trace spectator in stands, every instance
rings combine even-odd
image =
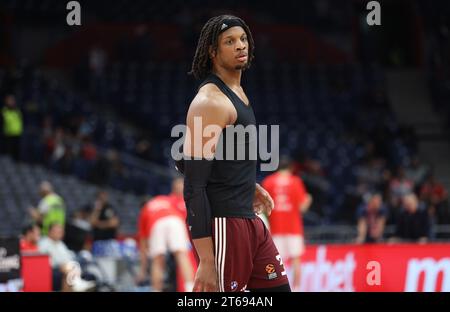
[[[64,227],[57,223],[52,223],[49,227],[48,236],[41,239],[39,243],[39,251],[49,255],[53,273],[53,290],[72,291],[86,291],[95,288],[95,282],[90,281],[86,281],[81,278],[81,270],[79,270],[79,265],[75,260],[75,254],[71,251],[70,251],[62,240],[64,236]]]
[[[49,161],[50,164],[56,161],[61,158],[64,154],[65,150],[64,141],[64,130],[59,127],[55,129],[52,128],[52,121],[51,117],[46,117],[43,126],[42,133],[45,144],[46,150],[46,157]]]
[[[109,240],[116,239],[118,229],[119,225],[119,219],[114,209],[110,203],[108,199],[108,193],[105,191],[100,191],[97,195],[90,218],[89,218],[92,229],[93,241]]]
[[[68,248],[73,251],[78,252],[84,249],[89,250],[91,249],[87,245],[89,236],[91,233],[91,225],[89,221],[91,210],[88,204],[87,206],[74,212],[71,217],[68,221],[65,228],[65,236],[64,241]]]
[[[413,192],[403,197],[402,203],[403,209],[398,219],[396,227],[395,236],[389,240],[390,242],[407,241],[411,241],[421,243],[425,243],[428,241],[430,234],[430,220],[428,212],[423,204],[419,203],[417,196]]]
[[[34,252],[38,251],[38,243],[40,239],[40,233],[41,233],[40,229],[38,225],[34,223],[30,223],[25,226],[22,230],[22,236],[20,240],[20,248],[21,252],[25,251],[27,252],[29,251]]]
[[[399,167],[395,176],[391,180],[389,184],[388,194],[390,210],[390,218],[389,222],[395,224],[399,215],[401,212],[402,198],[408,194],[412,193],[414,190],[414,184],[412,180],[408,179],[405,175],[405,171],[403,167]]]
[[[23,123],[22,114],[20,110],[17,106],[15,96],[11,94],[5,96],[4,102],[4,106],[2,109],[3,137],[5,149],[5,153],[10,156],[16,161],[18,161],[20,157],[20,141],[23,131]]]
[[[92,138],[88,136],[84,136],[82,139],[82,143],[80,151],[80,156],[85,160],[93,163],[97,158],[97,150],[95,146],[92,142]]]
[[[283,260],[287,270],[292,269],[292,289],[296,289],[299,285],[300,281],[300,269],[301,257],[305,249],[304,244],[303,221],[302,214],[308,210],[312,201],[311,195],[307,192],[302,180],[299,177],[292,174],[292,164],[290,158],[284,157],[280,160],[279,169],[276,173],[270,175],[263,180],[262,186],[270,195],[274,201],[274,208],[268,218],[273,240]]]
[[[422,163],[421,162],[418,156],[413,156],[411,160],[411,163],[405,171],[406,177],[410,180],[417,186],[421,185],[424,181],[426,177],[429,170],[429,167]]]
[[[93,125],[92,124],[86,115],[81,115],[83,116],[80,116],[78,121],[77,136],[81,138],[89,137],[89,139],[92,135],[94,130],[95,130],[95,126]]]
[[[364,203],[362,203],[358,209],[357,214],[357,218],[358,222],[357,227],[358,235],[356,239],[356,243],[375,243],[383,241],[383,235],[388,212],[386,207],[383,204],[382,194],[376,193],[374,194],[370,194],[366,196],[367,198]]]
[[[390,188],[391,200],[394,202],[400,202],[401,200],[404,196],[413,192],[414,184],[414,182],[406,177],[404,168],[403,167],[399,167],[397,171],[397,175],[391,180],[389,187]]]
[[[428,203],[432,204],[437,205],[445,201],[448,197],[448,193],[445,188],[441,183],[436,180],[434,175],[430,174],[425,182],[422,186],[420,192],[420,199]]]
[[[387,180],[387,171],[385,168],[385,162],[383,158],[377,158],[373,156],[365,159],[362,165],[357,166],[355,174],[358,180],[357,191],[360,195],[360,196],[369,192],[374,192],[374,191],[383,187]]]
[[[42,225],[42,234],[47,235],[49,228],[50,224],[57,223],[64,227],[65,221],[65,209],[66,211],[64,200],[58,195],[54,192],[53,187],[49,181],[45,181],[40,184],[40,189],[39,191],[42,198],[39,203],[37,208],[31,207],[29,211],[31,216],[34,220]]]
[[[169,252],[174,254],[177,266],[180,270],[185,283],[184,287],[185,291],[191,291],[193,287],[194,273],[191,261],[188,254],[189,239],[185,223],[179,211],[174,207],[173,202],[169,196],[160,195],[155,197],[146,203],[142,209],[139,218],[139,223],[138,227],[139,231],[141,268],[138,278],[139,281],[143,280],[147,274],[148,266],[148,256],[151,260],[151,266],[150,273],[152,288],[156,291],[163,291],[164,287],[163,283],[166,264],[165,259],[166,254]]]
[[[450,224],[450,215],[448,201],[448,193],[444,186],[439,182],[435,178],[433,174],[430,174],[426,181],[422,186],[420,190],[420,199],[428,205],[431,216],[436,219],[437,223],[442,224]]]
[[[71,137],[70,139],[70,134],[66,133],[63,128],[57,128],[54,133],[54,137],[47,141],[47,145],[49,150],[51,154],[50,162],[50,166],[54,169],[62,173],[71,173],[73,156],[74,152]]]

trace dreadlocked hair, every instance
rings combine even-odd
[[[218,38],[223,22],[228,19],[235,19],[239,20],[246,34],[249,45],[248,50],[248,61],[245,67],[243,68],[244,70],[249,68],[254,57],[254,43],[252,35],[248,26],[243,20],[235,16],[229,15],[221,15],[209,19],[203,27],[201,31],[192,65],[191,71],[187,74],[192,74],[197,79],[204,79],[210,72],[212,68],[212,63],[209,54],[209,47],[211,46],[214,52],[218,47]]]

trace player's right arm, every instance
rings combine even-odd
[[[184,194],[186,205],[188,223],[194,246],[196,250],[200,260],[194,283],[193,291],[218,291],[218,286],[217,275],[216,271],[212,235],[212,216],[208,198],[206,192],[206,187],[213,163],[212,159],[219,139],[221,130],[229,124],[230,124],[231,118],[229,107],[226,102],[221,99],[221,95],[207,92],[198,94],[191,104],[187,116],[187,133],[183,148],[184,155],[188,157],[193,157],[193,159],[185,159],[184,164],[184,172],[185,180]],[[207,126],[214,126],[219,131],[210,137],[203,137],[203,132]],[[208,150],[202,148],[209,146]]]

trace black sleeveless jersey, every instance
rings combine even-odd
[[[253,210],[253,202],[255,190],[256,178],[256,148],[251,155],[250,150],[250,144],[256,145],[257,138],[256,133],[256,122],[253,109],[250,104],[247,105],[217,76],[211,73],[201,84],[199,88],[209,83],[215,84],[229,99],[234,106],[237,112],[237,118],[233,126],[243,128],[254,128],[255,132],[249,131],[244,136],[236,134],[232,127],[227,127],[222,130],[221,136],[216,150],[215,157],[210,176],[207,184],[206,189],[212,212],[212,216],[217,217],[234,217],[253,218],[256,216]],[[235,153],[229,152],[233,157],[228,157],[227,150],[232,145]],[[234,136],[234,141],[229,145],[225,144],[230,136]],[[240,147],[244,153],[239,156],[237,151]]]

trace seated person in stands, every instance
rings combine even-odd
[[[70,251],[62,240],[64,236],[64,229],[62,225],[58,223],[52,223],[49,227],[48,236],[43,238],[39,242],[39,251],[49,255],[53,273],[53,290],[60,291],[86,291],[95,288],[95,282],[90,281],[86,281],[81,278],[81,274],[80,265],[75,260],[75,254],[71,251]]]
[[[423,205],[419,203],[417,196],[413,193],[412,193],[405,196],[402,201],[402,210],[396,225],[396,232],[395,237],[391,238],[389,242],[407,241],[411,242],[426,243],[430,235],[430,231],[431,227],[430,222],[430,218],[427,210]]]
[[[90,221],[92,228],[93,241],[107,240],[116,239],[118,227],[119,227],[119,220],[117,214],[108,200],[108,193],[105,191],[100,191],[97,196],[90,218]]]
[[[443,184],[437,181],[432,173],[430,174],[425,182],[422,186],[420,190],[420,200],[428,204],[428,208],[431,217],[435,219],[438,224],[450,224],[450,209],[448,199],[448,193]]]
[[[388,200],[389,210],[390,210],[388,223],[391,225],[397,223],[399,217],[402,212],[403,198],[407,195],[413,192],[415,187],[414,182],[406,177],[404,168],[400,166],[397,170],[397,174],[391,179],[389,183],[388,194]]]
[[[65,233],[64,242],[69,249],[77,253],[83,250],[90,250],[90,246],[88,246],[88,239],[91,232],[91,225],[89,221],[90,213],[90,208],[91,207],[87,206],[74,212],[73,213],[68,221],[65,226]]]
[[[29,210],[32,218],[37,222],[42,225],[42,235],[47,235],[49,226],[52,223],[56,223],[65,224],[65,212],[66,210],[64,200],[59,195],[54,192],[53,187],[51,183],[47,181],[43,181],[39,187],[39,193],[42,198],[39,203],[38,208],[31,207]]]
[[[387,209],[383,204],[383,200],[381,194],[376,193],[370,195],[366,202],[361,205],[358,209],[357,215],[358,221],[357,229],[358,231],[358,235],[356,239],[356,243],[376,243],[382,241],[386,221],[387,213]]]
[[[38,252],[38,243],[40,239],[40,233],[41,233],[40,229],[38,225],[34,223],[30,223],[25,226],[22,230],[22,236],[20,240],[20,251],[23,252]]]

